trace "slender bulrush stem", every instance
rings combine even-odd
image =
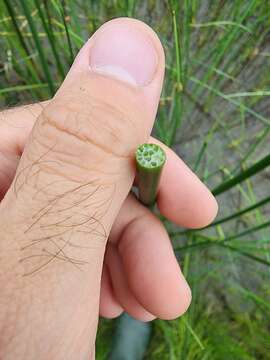
[[[157,194],[159,182],[162,171],[164,165],[166,160],[166,156],[164,150],[159,146],[155,144],[143,144],[138,147],[136,151],[136,166],[138,178],[138,182],[139,200],[145,205],[151,207],[155,202]]]
[[[152,330],[151,323],[139,321],[134,319],[126,313],[123,313],[119,319],[116,330],[113,344],[113,348],[107,360],[117,360],[122,359],[137,360],[141,360],[143,359],[148,347]],[[149,208],[152,209],[155,203],[162,170],[166,160],[166,156],[164,150],[159,146],[155,144],[141,144],[136,151],[135,156],[138,181],[139,201]]]

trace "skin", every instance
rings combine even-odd
[[[191,300],[191,292],[177,262],[167,233],[161,222],[129,192],[135,178],[134,153],[137,146],[145,142],[156,142],[164,148],[167,158],[160,184],[157,201],[160,212],[168,219],[176,224],[189,228],[198,228],[206,226],[216,217],[217,203],[210,192],[174,152],[150,136],[157,109],[164,73],[164,56],[162,47],[157,37],[149,27],[139,21],[121,18],[107,23],[87,42],[78,55],[66,79],[54,98],[49,101],[4,111],[0,115],[0,197],[1,272],[0,321],[1,330],[0,345],[0,357],[6,359],[93,359],[98,315],[109,318],[117,317],[124,310],[137,319],[148,321],[157,317],[163,319],[173,319],[186,312]],[[157,53],[157,65],[148,85],[138,87],[110,76],[91,71],[86,63],[98,32],[120,25],[137,29],[150,39]]]

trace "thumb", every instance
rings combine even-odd
[[[74,336],[89,345],[89,337],[97,320],[99,297],[99,287],[105,244],[113,222],[132,185],[134,174],[133,154],[139,144],[147,141],[153,125],[161,89],[164,70],[164,57],[162,47],[157,37],[149,27],[138,21],[123,18],[111,21],[102,26],[81,49],[63,84],[53,99],[38,118],[21,159],[13,184],[1,204],[1,222],[6,228],[4,239],[1,243],[3,253],[9,254],[4,265],[6,276],[21,291],[12,291],[14,301],[32,306],[16,317],[17,327],[23,326],[23,321],[32,322],[36,347],[40,345],[45,356],[42,340],[46,335],[47,351],[56,343],[59,351],[67,351],[74,341]],[[38,307],[41,302],[46,320],[41,319]],[[83,358],[78,355],[85,350],[81,344],[76,350],[77,358]],[[48,334],[48,325],[51,321],[55,330]],[[72,319],[76,319],[76,324],[71,325]],[[18,337],[28,336],[21,332]]]

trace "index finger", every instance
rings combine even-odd
[[[160,211],[167,219],[181,226],[189,228],[199,228],[204,227],[213,221],[216,216],[218,209],[217,201],[210,191],[192,171],[178,156],[174,151],[159,141],[151,137],[149,142],[155,143],[162,147],[166,153],[167,159],[162,174],[158,191],[157,200],[157,204]]]

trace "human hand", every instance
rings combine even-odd
[[[163,80],[164,58],[161,44],[151,29],[142,23],[131,19],[117,19],[103,25],[82,48],[64,82],[54,98],[43,106],[35,105],[3,113],[0,125],[0,191],[3,197],[0,208],[1,258],[1,301],[0,314],[1,336],[0,357],[7,359],[81,359],[93,357],[98,314],[109,318],[117,316],[124,310],[137,319],[148,321],[154,318],[171,319],[181,315],[188,307],[191,297],[190,290],[175,259],[169,238],[161,222],[129,193],[135,176],[133,158],[136,147],[143,142],[159,142],[149,137],[155,117]],[[200,181],[172,151],[161,144],[168,156],[162,176],[157,201],[161,213],[170,220],[182,226],[193,228],[206,226],[216,216],[217,204],[212,195]]]

